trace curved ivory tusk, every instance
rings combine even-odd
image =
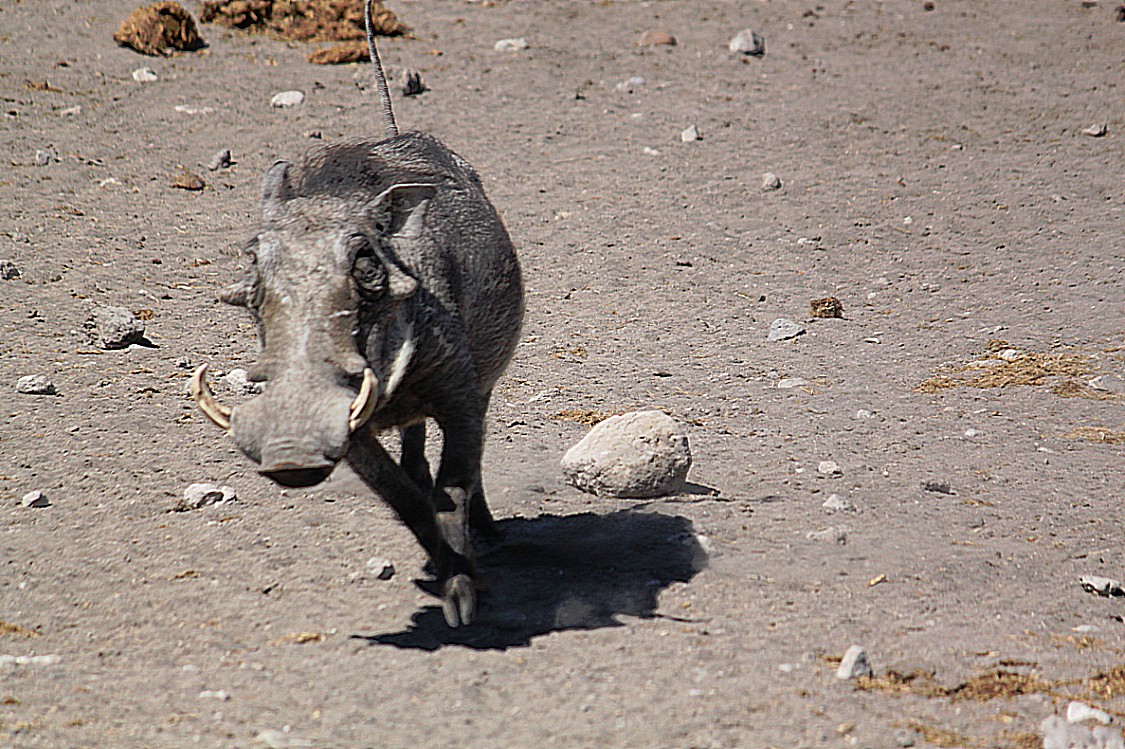
[[[231,410],[217,401],[205,379],[208,365],[204,364],[195,369],[190,381],[190,389],[193,399],[202,412],[215,424],[224,430],[229,432],[231,424],[230,420]]]
[[[350,405],[349,430],[353,432],[363,426],[373,413],[378,400],[377,383],[373,371],[369,368],[365,368],[360,391]]]

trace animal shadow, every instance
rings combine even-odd
[[[655,617],[659,592],[673,582],[686,582],[707,565],[707,555],[698,542],[690,520],[652,512],[622,510],[605,516],[588,513],[565,516],[544,515],[530,519],[517,518],[497,521],[505,540],[479,558],[478,567],[487,588],[481,598],[476,618],[471,626],[452,629],[447,626],[439,606],[427,607],[413,616],[411,624],[402,632],[361,637],[372,644],[433,651],[452,644],[483,650],[527,646],[532,638],[552,632],[622,626],[616,616]]]

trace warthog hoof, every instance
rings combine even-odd
[[[471,624],[476,609],[476,594],[475,585],[470,577],[465,574],[458,574],[449,579],[445,584],[442,605],[443,612],[448,625],[452,628]]]

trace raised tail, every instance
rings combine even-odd
[[[369,54],[373,65],[383,118],[384,137],[389,138],[396,136],[400,133],[394,116],[391,98],[385,74],[376,48],[372,20],[372,0],[365,0],[365,28]]]

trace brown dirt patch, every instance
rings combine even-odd
[[[276,38],[295,41],[344,41],[365,39],[363,0],[206,0],[201,15],[201,21],[258,33],[267,33]],[[372,7],[372,23],[376,34],[387,36],[403,35],[408,30],[392,12],[377,1]]]
[[[1074,378],[1091,375],[1095,370],[1088,356],[1082,354],[1064,353],[1023,352],[1013,356],[1003,357],[1002,352],[1012,350],[1007,342],[995,339],[988,342],[986,355],[968,364],[948,367],[945,374],[938,374],[924,381],[915,389],[920,392],[935,393],[947,389],[963,387],[988,388],[1002,388],[1014,386],[1036,386],[1045,384],[1053,378]],[[1074,387],[1063,388],[1064,397],[1073,397]]]
[[[0,620],[0,637],[18,637],[35,638],[41,636],[39,632],[27,629],[18,625],[10,623]]]
[[[119,45],[129,47],[142,54],[153,56],[168,56],[176,51],[193,51],[206,46],[190,13],[176,2],[166,1],[135,9],[123,22],[113,37]]]
[[[555,414],[554,418],[561,421],[570,421],[591,427],[614,415],[615,414],[611,413],[587,409],[565,409]]]
[[[1091,442],[1106,444],[1125,444],[1125,432],[1119,432],[1102,427],[1079,427],[1064,435],[1064,437],[1072,439],[1082,439]]]

